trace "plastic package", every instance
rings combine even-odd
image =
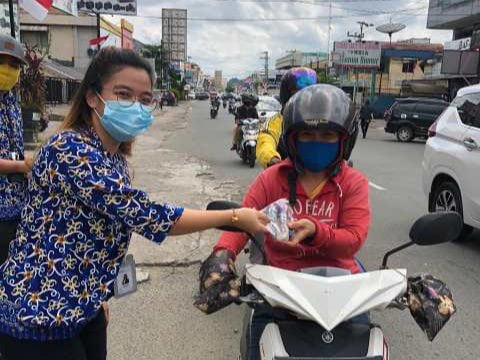
[[[280,199],[264,208],[262,212],[268,216],[271,222],[267,226],[269,233],[276,239],[282,241],[288,241],[290,237],[291,233],[288,224],[294,220],[293,215],[293,210],[289,203],[287,199]]]

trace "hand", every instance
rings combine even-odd
[[[270,220],[267,215],[254,209],[246,208],[242,208],[235,211],[238,217],[238,221],[235,225],[244,231],[253,235],[267,232],[266,226],[264,226],[270,222]]]
[[[108,304],[105,300],[101,305],[104,311],[105,318],[106,324],[106,326],[108,326],[110,318],[110,309]]]
[[[274,156],[276,157],[273,157],[270,161],[267,166],[268,167],[272,166],[282,161],[281,158]]]
[[[288,245],[295,246],[307,239],[315,235],[316,231],[316,226],[311,220],[307,219],[301,219],[294,222],[288,223],[288,227],[295,232],[294,236],[287,242]]]

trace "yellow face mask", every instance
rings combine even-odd
[[[13,67],[8,64],[0,64],[0,91],[7,91],[12,89],[17,83],[19,79],[20,72],[20,68]]]

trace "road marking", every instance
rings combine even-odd
[[[369,182],[369,185],[374,188],[381,191],[386,191],[387,189],[372,182]]]

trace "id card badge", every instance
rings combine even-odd
[[[121,265],[117,276],[114,285],[114,294],[115,298],[120,298],[135,292],[137,289],[136,270],[133,255],[129,254],[124,259]]]

